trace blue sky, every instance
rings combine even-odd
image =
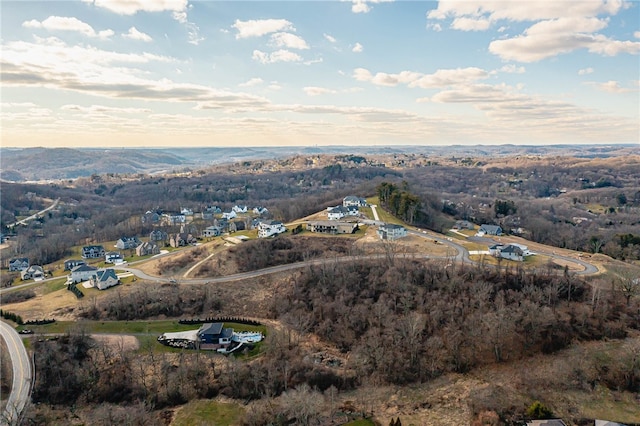
[[[1,1],[1,108],[2,146],[130,147],[207,146],[535,144],[640,142],[639,80],[640,70],[640,3],[620,0],[524,1],[490,0],[440,1],[282,1],[82,0],[74,1]]]

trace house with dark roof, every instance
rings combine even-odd
[[[203,237],[208,237],[206,238],[213,237],[217,237],[221,235],[223,231],[223,227],[217,226],[218,225],[214,225],[207,227],[203,232]]]
[[[233,328],[224,328],[224,323],[204,323],[197,332],[198,340],[202,349],[215,349],[228,346],[231,342],[233,332]]]
[[[42,267],[37,265],[32,265],[25,270],[21,271],[21,280],[27,280],[32,279],[36,281],[44,279],[45,273]]]
[[[77,266],[86,264],[85,260],[69,259],[64,262],[64,269],[65,271],[69,271],[73,269],[73,268]]]
[[[351,195],[350,195],[343,198],[343,206],[346,207],[352,206],[359,207],[366,207],[368,204],[366,200],[366,199]]]
[[[95,274],[90,280],[93,287],[102,290],[116,285],[120,283],[118,278],[113,269],[109,268],[109,269],[98,270]]]
[[[168,234],[167,233],[163,231],[158,229],[159,230],[152,230],[149,236],[149,241],[158,243],[159,245],[163,245],[167,242],[168,238]]]
[[[27,258],[14,258],[9,261],[9,271],[13,272],[16,271],[21,271],[25,270],[30,267],[29,259]]]
[[[457,230],[473,230],[474,228],[474,224],[466,220],[457,220],[452,228],[452,229]]]
[[[77,283],[90,280],[96,273],[98,270],[98,268],[85,264],[81,264],[71,269],[71,273],[68,277],[68,283]]]
[[[524,254],[523,250],[519,247],[512,244],[510,244],[504,247],[499,250],[499,257],[507,259],[517,261],[524,261]]]
[[[390,224],[386,223],[378,227],[377,233],[379,237],[383,240],[395,240],[407,236],[407,232],[406,228],[400,225],[394,224]]]
[[[101,258],[105,256],[105,250],[103,246],[101,245],[92,245],[90,246],[86,246],[82,247],[82,258],[84,259]]]
[[[158,245],[154,242],[143,242],[137,247],[136,248],[136,255],[139,256],[156,255],[160,253],[160,249]]]
[[[134,249],[140,245],[141,241],[135,236],[127,237],[129,236],[123,236],[116,242],[116,246],[117,248],[122,250],[127,249]]]
[[[476,234],[477,236],[490,235],[500,235],[504,232],[500,226],[496,225],[482,224],[484,225],[481,225],[477,233]]]
[[[124,259],[123,255],[119,252],[112,251],[110,252],[105,253],[105,262],[108,263],[116,264],[123,263]]]

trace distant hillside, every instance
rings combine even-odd
[[[120,174],[150,172],[168,170],[183,166],[187,162],[177,155],[158,150],[98,150],[59,148],[29,148],[20,150],[10,149],[2,149],[0,160],[0,176],[3,180],[14,181],[34,181],[50,179],[69,179],[96,174],[116,173]]]

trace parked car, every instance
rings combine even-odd
[[[17,332],[20,334],[32,334],[34,333],[33,330],[29,329],[24,329]]]

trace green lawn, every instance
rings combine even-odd
[[[208,424],[219,426],[239,425],[245,410],[238,404],[224,403],[208,400],[197,400],[190,402],[177,411],[175,416],[172,422],[172,426],[198,426]]]

